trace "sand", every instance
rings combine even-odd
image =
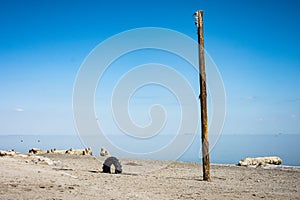
[[[50,165],[40,162],[33,162],[31,157],[12,157],[8,156],[0,157],[0,164],[1,168],[0,175],[0,199],[106,199],[110,200],[115,199],[281,199],[300,199],[300,170],[296,168],[289,168],[269,169],[240,167],[232,165],[211,165],[211,172],[212,182],[202,181],[202,166],[198,163],[189,163],[170,161],[152,161],[132,159],[120,159],[123,167],[123,174],[111,174],[101,173],[104,157],[46,154],[45,156],[56,162],[56,165]]]

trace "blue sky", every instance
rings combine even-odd
[[[205,30],[205,47],[214,60],[218,67],[223,79],[227,97],[226,109],[227,113],[223,134],[275,134],[279,133],[300,134],[300,27],[299,1],[293,0],[284,1],[280,0],[275,1],[261,0],[230,1],[212,0],[201,1],[191,0],[147,1],[143,0],[115,1],[49,1],[21,1],[9,0],[0,2],[0,89],[1,93],[0,104],[0,134],[74,134],[75,130],[72,112],[72,95],[75,78],[81,64],[92,49],[101,42],[113,35],[126,30],[141,27],[161,27],[173,29],[187,35],[196,40],[196,29],[192,15],[198,9],[204,10]]]

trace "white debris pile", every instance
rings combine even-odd
[[[102,147],[100,152],[100,156],[110,156],[109,151],[103,147]]]
[[[79,149],[75,149],[71,148],[67,150],[58,150],[55,148],[48,150],[44,150],[36,148],[33,148],[29,150],[29,153],[32,154],[63,154],[80,155],[92,155],[92,152],[91,148]]]
[[[281,165],[282,163],[282,159],[276,156],[271,156],[269,157],[263,157],[249,158],[245,158],[239,161],[238,166],[256,167],[260,166],[273,165]]]
[[[32,160],[30,160],[36,164],[43,164],[50,165],[54,165],[54,162],[49,158],[41,156],[31,156],[32,158]]]
[[[15,156],[16,155],[16,151],[14,150],[7,150],[9,151],[0,150],[0,154],[1,158],[3,156]]]
[[[32,162],[36,164],[56,165],[57,165],[61,163],[60,161],[53,161],[49,158],[42,156],[35,155],[31,153],[32,154],[24,154],[17,152],[13,150],[6,151],[2,150],[0,150],[0,157],[6,157],[19,158],[24,159],[26,163]]]

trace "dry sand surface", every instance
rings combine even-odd
[[[39,163],[33,163],[31,157],[24,158],[20,157],[0,157],[1,174],[0,187],[0,199],[104,199],[108,200],[117,199],[264,199],[300,199],[300,173],[299,169],[274,169],[250,168],[225,165],[212,165],[211,170],[212,182],[206,182],[201,180],[202,168],[200,164],[168,161],[153,161],[130,159],[120,159],[123,167],[123,174],[111,174],[101,173],[102,169],[102,164],[105,158],[100,158],[92,156],[62,155],[47,154],[45,156],[55,161],[61,161],[56,165],[50,165]]]

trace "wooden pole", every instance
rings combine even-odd
[[[201,132],[202,150],[203,172],[203,180],[207,181],[211,181],[210,176],[210,161],[209,150],[208,129],[208,125],[207,106],[207,102],[206,81],[205,63],[204,52],[204,43],[203,22],[203,11],[201,10],[195,13],[196,20],[196,24],[198,28],[198,32],[199,64],[199,70],[200,94],[199,98],[200,98],[201,120]]]

